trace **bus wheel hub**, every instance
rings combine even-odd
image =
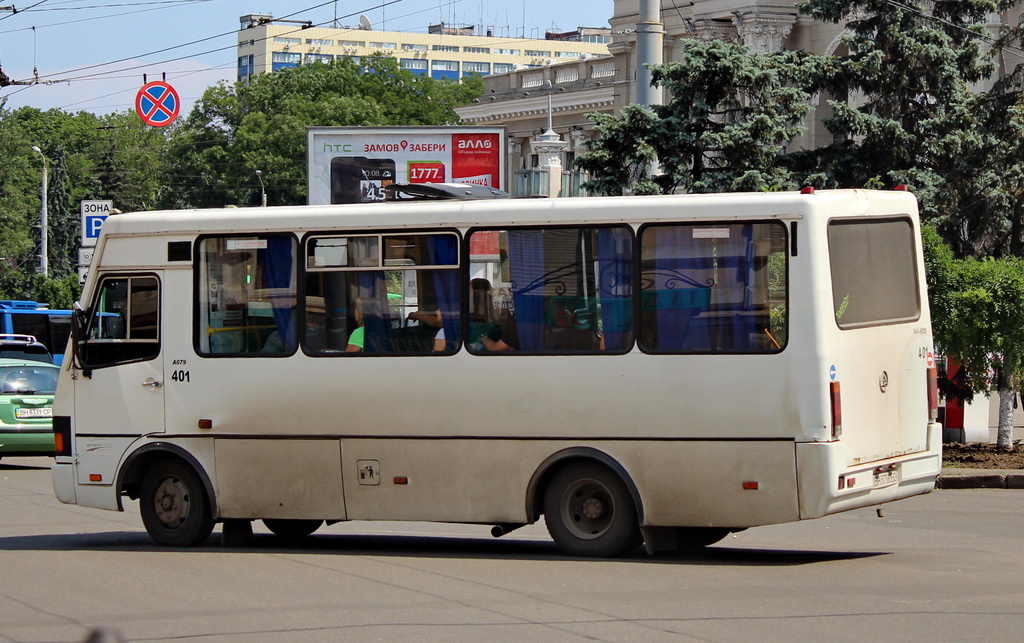
[[[583,502],[582,509],[582,513],[585,518],[589,520],[594,520],[600,518],[604,513],[604,504],[599,500],[595,498],[590,498]]]

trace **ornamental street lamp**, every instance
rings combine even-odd
[[[47,170],[47,160],[41,149],[37,146],[33,146],[32,150],[36,152],[41,156],[43,163],[42,167],[41,196],[40,223],[41,232],[40,237],[40,248],[39,271],[44,277],[48,277],[48,229],[47,206],[48,181]]]

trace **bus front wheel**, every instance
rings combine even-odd
[[[628,489],[619,476],[605,466],[590,462],[579,462],[568,465],[555,474],[545,492],[543,506],[548,531],[559,548],[570,555],[589,557],[611,557],[621,555],[639,546],[642,540],[634,501]]]
[[[141,484],[140,511],[143,523],[150,537],[160,545],[178,547],[187,547],[200,544],[208,538],[214,526],[210,503],[200,478],[190,466],[177,459],[165,458],[154,463],[145,474]]]

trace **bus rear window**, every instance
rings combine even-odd
[[[837,325],[843,329],[916,321],[920,315],[920,305],[914,233],[910,220],[905,218],[833,221],[829,224],[828,233],[834,308]]]

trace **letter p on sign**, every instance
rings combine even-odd
[[[81,247],[95,246],[103,223],[112,210],[112,201],[107,200],[103,201],[81,201]]]

